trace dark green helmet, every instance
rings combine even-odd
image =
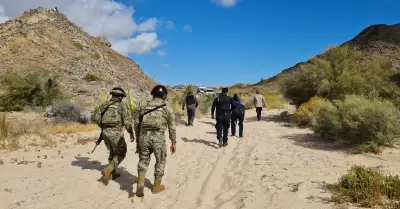
[[[166,99],[168,92],[166,87],[162,85],[158,85],[156,86],[152,89],[151,94],[154,98],[160,98],[164,100],[166,100]]]
[[[114,87],[111,91],[110,94],[114,96],[117,96],[126,97],[126,93],[125,92],[122,88],[118,87]]]

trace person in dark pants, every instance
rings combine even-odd
[[[184,110],[186,104],[187,110],[188,121],[187,124],[189,126],[193,126],[193,124],[196,112],[196,108],[198,107],[198,101],[197,97],[193,94],[192,90],[193,89],[189,86],[187,90],[187,94],[184,99],[182,107],[182,110]]]
[[[231,130],[232,136],[235,136],[236,134],[236,125],[238,121],[239,129],[239,137],[242,138],[243,136],[243,123],[245,115],[245,106],[241,103],[239,98],[237,94],[235,92],[233,99],[233,105],[234,107],[231,114]]]
[[[214,120],[214,113],[216,112],[215,116],[216,120],[217,138],[219,142],[219,147],[226,146],[228,145],[228,134],[230,125],[230,121],[231,113],[234,107],[233,105],[233,101],[231,97],[227,95],[228,91],[228,88],[223,88],[221,94],[217,97],[214,100],[211,111],[212,117]]]
[[[256,91],[256,95],[255,95],[253,100],[255,108],[256,108],[257,118],[258,121],[262,120],[261,119],[261,115],[263,107],[267,106],[266,105],[265,99],[264,97],[258,89]]]

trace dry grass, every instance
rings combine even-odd
[[[70,123],[66,123],[64,124],[60,124],[54,125],[48,128],[47,128],[46,132],[49,134],[69,134],[83,132],[88,132],[96,130],[98,130],[98,126],[94,124],[84,124]]]
[[[13,135],[12,132],[12,127],[8,120],[7,116],[8,115],[4,113],[0,113],[0,149],[15,150],[21,148],[21,144],[19,142],[18,138]]]

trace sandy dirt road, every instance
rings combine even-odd
[[[123,209],[127,208],[150,209],[262,209],[270,208],[279,209],[314,209],[335,208],[336,206],[328,201],[330,194],[322,189],[323,182],[334,183],[353,164],[361,164],[380,167],[389,172],[396,173],[400,170],[400,153],[394,149],[388,149],[381,156],[369,155],[349,155],[342,151],[333,149],[330,145],[323,143],[314,136],[310,130],[293,128],[282,122],[277,122],[276,118],[281,111],[273,110],[264,111],[264,116],[261,122],[254,121],[255,111],[250,109],[246,117],[244,138],[229,137],[229,147],[218,149],[215,133],[214,122],[211,118],[197,119],[194,127],[177,126],[178,139],[176,155],[168,155],[164,181],[167,191],[154,196],[150,190],[153,180],[154,156],[146,176],[147,180],[144,199],[133,198],[136,186],[138,157],[135,153],[135,143],[128,143],[128,154],[118,171],[122,176],[115,181],[111,181],[107,187],[97,181],[100,177],[100,171],[105,165],[108,153],[103,143],[90,155],[94,144],[76,145],[66,148],[57,148],[14,152],[0,154],[0,159],[5,163],[0,166],[0,209],[111,209]]]

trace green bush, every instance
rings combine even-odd
[[[82,44],[78,42],[74,42],[73,45],[74,46],[78,49],[83,50],[83,45]]]
[[[84,80],[89,81],[87,82],[95,81],[99,81],[100,79],[101,78],[96,75],[92,73],[87,73],[84,78]]]
[[[22,110],[24,106],[39,106],[44,107],[52,103],[52,101],[56,99],[60,99],[64,98],[57,80],[57,77],[51,77],[48,73],[44,72],[32,72],[34,73],[22,74],[13,73],[11,74],[7,74],[3,80],[6,90],[5,94],[0,96],[0,109],[3,111],[18,111]]]
[[[313,127],[316,133],[327,139],[344,141],[347,144],[362,145],[370,144],[376,146],[384,146],[391,145],[397,141],[400,135],[400,124],[397,122],[400,121],[400,111],[396,108],[394,104],[389,101],[375,99],[371,100],[361,96],[348,96],[342,101],[334,100],[334,104],[330,103],[326,103],[316,115]]]
[[[384,58],[364,59],[364,54],[355,48],[347,46],[343,46],[330,49],[320,57],[315,57],[310,59],[309,63],[303,65],[296,71],[283,76],[282,81],[282,90],[287,98],[291,100],[297,107],[311,98],[315,96],[319,96],[330,100],[337,99],[342,99],[347,95],[353,94],[365,96],[369,98],[380,97],[386,99],[390,99],[394,101],[400,101],[400,94],[399,87],[392,81],[392,77],[398,73],[392,68],[392,64]]]
[[[264,96],[266,103],[267,107],[273,109],[284,109],[285,105],[285,101],[282,99],[280,94],[276,92],[267,92],[269,93],[265,93]]]
[[[211,109],[213,102],[215,98],[214,96],[210,95],[203,95],[199,97],[199,105],[198,107],[199,111],[203,114],[207,114],[211,113]]]
[[[299,126],[311,126],[315,115],[317,115],[319,111],[322,107],[326,106],[328,101],[327,100],[320,97],[313,97],[307,102],[303,104],[297,109],[293,115],[293,122],[297,124]]]
[[[399,176],[384,175],[383,173],[376,168],[372,167],[367,167],[360,165],[353,165],[346,175],[342,176],[337,184],[327,185],[328,190],[333,191],[332,200],[339,203],[349,202],[358,204],[363,207],[371,207],[381,205],[387,206],[384,208],[398,208],[400,199],[400,180]]]

